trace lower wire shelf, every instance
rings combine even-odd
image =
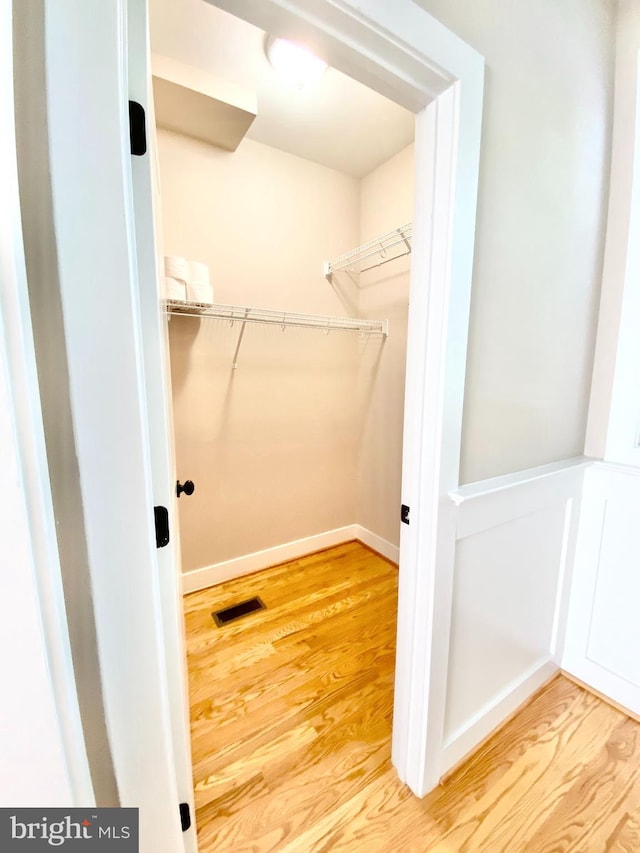
[[[208,317],[235,322],[246,322],[305,328],[315,328],[332,331],[354,331],[388,335],[388,321],[318,315],[278,311],[272,309],[254,308],[239,306],[187,302],[176,300],[166,300],[165,304],[167,315],[188,315],[198,317]]]
[[[252,323],[279,326],[283,329],[288,327],[320,329],[327,333],[331,331],[353,331],[365,334],[388,336],[388,320],[373,320],[278,311],[271,309],[189,302],[177,300],[165,300],[165,310],[168,315],[188,316],[224,320],[232,324],[239,323],[241,328],[233,360],[233,368],[237,368],[237,358],[245,328],[246,323]]]

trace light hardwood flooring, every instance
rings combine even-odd
[[[350,543],[185,597],[189,662],[194,776],[200,853],[363,851],[462,853],[569,853],[640,853],[640,725],[559,675],[451,777],[421,801],[398,781],[390,762],[390,747],[397,583],[397,569],[358,543]],[[259,594],[268,608],[217,628],[210,612]]]

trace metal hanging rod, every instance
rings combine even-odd
[[[244,333],[246,322],[278,326],[284,330],[286,327],[313,328],[326,332],[333,331],[354,331],[388,336],[388,320],[371,320],[285,312],[266,309],[224,305],[186,302],[177,300],[165,300],[166,314],[171,315],[206,317],[226,321],[231,325],[239,323],[240,331],[233,359],[233,368],[237,368],[237,360]]]
[[[324,262],[324,275],[328,280],[334,272],[346,269],[353,271],[363,272],[382,265],[410,253],[411,249],[412,223],[408,223],[337,257],[333,260]],[[359,265],[370,258],[378,256],[378,261],[363,268]],[[389,251],[399,246],[403,246],[405,251],[395,252],[389,255]]]
[[[321,330],[326,334],[330,331],[354,331],[388,336],[388,320],[370,320],[286,312],[257,308],[188,302],[177,300],[165,300],[165,308],[167,315],[174,315],[211,318],[226,321],[233,326],[236,322],[241,326],[233,358],[232,366],[235,371],[238,365],[238,356],[247,322],[278,326],[284,331],[285,327],[313,328]]]

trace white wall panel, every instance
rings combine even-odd
[[[635,713],[640,715],[640,621],[638,617],[638,602],[640,598],[640,528],[637,508],[640,501],[640,472],[599,463],[586,475],[584,504],[579,531],[563,667],[570,673]]]
[[[557,503],[549,508],[484,531],[459,542],[456,554],[445,737],[449,740],[466,727],[480,709],[490,704],[507,685],[518,680],[534,665],[550,658],[555,599],[564,538],[566,503]]]
[[[457,506],[457,539],[454,573],[442,769],[443,773],[474,748],[558,669],[557,649],[562,638],[567,604],[566,585],[573,556],[585,460],[578,459],[481,482],[450,493]]]
[[[640,528],[637,523],[637,505],[630,505],[622,495],[608,499],[604,505],[602,533],[596,574],[592,615],[587,647],[587,656],[621,677],[640,687],[640,622],[638,618],[638,603],[640,599],[640,573],[637,569],[640,552]]]

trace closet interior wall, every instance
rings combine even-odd
[[[398,559],[404,401],[411,255],[406,255],[395,260],[361,274],[359,281],[359,315],[370,320],[388,318],[391,332],[382,351],[371,339],[363,349],[358,364],[359,426],[357,500],[358,523],[391,545],[384,551]],[[412,143],[361,180],[360,229],[362,243],[369,240],[375,235],[388,233],[398,225],[412,221],[414,170],[414,147]]]
[[[390,338],[308,329],[246,325],[236,371],[231,366],[241,324],[215,320],[172,316],[169,327],[177,469],[179,479],[194,479],[196,492],[179,502],[183,573],[360,523],[360,517],[373,534],[397,547],[408,285],[408,257],[358,276],[340,272],[331,283],[323,279],[322,262],[411,219],[412,145],[361,180],[247,139],[232,153],[181,135],[158,129],[158,149],[165,252],[205,262],[210,266],[215,302],[328,315],[390,318],[392,323]]]
[[[179,500],[183,571],[190,571],[352,523],[355,512],[355,428],[351,405],[356,393],[357,337],[347,333],[253,325],[246,326],[236,370],[231,368],[241,324],[207,319],[172,317],[169,328],[178,477],[196,482],[194,496]],[[329,315],[349,313],[322,276],[321,260],[325,253],[341,251],[358,241],[359,188],[355,179],[246,139],[233,154],[174,133],[158,132],[165,251],[209,264],[216,302]]]

